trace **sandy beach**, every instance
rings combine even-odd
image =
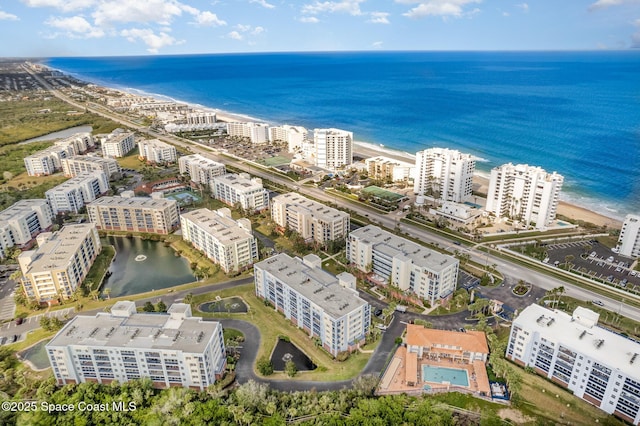
[[[571,219],[580,220],[600,226],[619,229],[623,226],[620,220],[603,215],[583,207],[572,204],[565,201],[560,201],[558,208],[558,214]],[[381,147],[380,149],[376,149],[369,144],[354,142],[354,155],[359,157],[366,158],[377,156],[384,156],[407,162],[415,162],[415,156]],[[484,176],[476,174],[474,177],[474,191],[484,194],[488,192],[489,179]]]

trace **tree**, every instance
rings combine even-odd
[[[158,312],[165,312],[167,311],[167,307],[165,303],[161,300],[157,303],[156,310]]]
[[[294,377],[297,373],[298,371],[297,367],[293,361],[292,360],[288,360],[285,365],[285,370],[286,374],[290,377]]]
[[[51,324],[51,320],[48,316],[44,315],[40,318],[39,325],[46,331],[52,331]]]
[[[183,303],[190,304],[193,302],[193,297],[194,297],[192,293],[188,293],[183,299]]]
[[[272,374],[273,374],[273,365],[271,361],[267,356],[263,356],[258,360],[256,365],[259,372],[264,376],[268,376]]]
[[[149,301],[148,301],[144,304],[143,309],[143,311],[146,312],[154,312],[155,310],[154,305]]]

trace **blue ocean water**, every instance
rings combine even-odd
[[[565,175],[563,198],[614,217],[640,212],[640,51],[600,51],[595,52],[371,52],[240,54],[128,57],[50,58],[45,64],[85,80],[120,89],[132,89],[254,117],[274,124],[283,123],[302,125],[308,128],[336,127],[354,131],[354,139],[409,153],[435,146],[448,147],[471,153],[479,158],[478,168],[485,172],[505,162],[526,163]]]

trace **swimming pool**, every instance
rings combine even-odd
[[[459,369],[422,365],[423,374],[422,377],[425,382],[439,383],[448,382],[453,385],[468,387],[469,385],[469,380],[467,371],[463,369]]]

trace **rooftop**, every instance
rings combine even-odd
[[[323,308],[326,313],[337,319],[362,306],[368,304],[354,291],[346,289],[340,286],[336,277],[320,268],[310,267],[298,258],[293,258],[284,253],[281,253],[255,264],[255,267],[268,272],[315,304]]]
[[[113,306],[111,313],[99,313],[94,316],[76,316],[65,325],[47,345],[47,347],[64,346],[77,346],[156,349],[178,350],[193,353],[202,353],[211,339],[217,327],[218,322],[206,321],[198,317],[191,317],[190,310],[180,306],[185,304],[173,304],[169,309],[170,313],[135,313],[135,303],[125,301]],[[133,310],[130,309],[129,304],[133,304]]]
[[[356,237],[359,241],[373,245],[376,250],[390,257],[410,259],[415,265],[435,271],[443,270],[453,264],[457,264],[458,260],[451,256],[440,253],[398,236],[373,225],[369,225],[350,232],[350,237]]]
[[[224,167],[224,164],[220,163],[209,158],[203,156],[199,154],[191,154],[193,155],[184,156],[179,159],[183,161],[187,161],[190,164],[197,164],[200,168],[211,167]]]
[[[170,199],[156,199],[144,197],[133,197],[129,198],[114,196],[107,197],[103,197],[92,202],[87,206],[96,206],[101,207],[105,206],[124,207],[134,207],[156,209],[164,209],[164,208],[177,205],[177,201]]]
[[[245,240],[252,237],[251,230],[251,223],[246,219],[240,219],[237,221],[232,219],[230,209],[224,208],[214,211],[204,208],[181,214],[181,218],[188,220],[211,235],[221,243],[225,244],[240,240]]]
[[[157,139],[152,139],[148,140],[143,140],[139,142],[139,145],[145,145],[153,147],[157,149],[173,148],[173,145],[167,143],[159,140]]]
[[[272,206],[278,204],[287,204],[287,208],[304,214],[308,214],[318,219],[330,222],[337,220],[343,220],[345,217],[349,219],[349,214],[326,205],[309,199],[295,192],[290,192],[285,194],[279,195],[273,198],[271,202]]]
[[[460,351],[467,351],[479,353],[489,353],[489,350],[485,333],[480,331],[467,331],[463,332],[442,330],[425,328],[424,326],[415,324],[408,324],[407,327],[406,341],[407,345],[425,347],[446,346],[446,349],[457,349]]]
[[[93,155],[85,155],[81,156],[73,156],[63,160],[74,161],[83,161],[95,163],[117,163],[117,160],[116,160],[112,158],[106,158]]]
[[[15,220],[19,218],[32,213],[34,207],[42,207],[47,204],[47,199],[27,199],[25,200],[21,200],[15,203],[11,206],[4,210],[0,212],[0,224],[4,225],[5,224],[12,220]]]
[[[548,340],[559,343],[563,346],[574,351],[602,361],[614,368],[620,370],[629,376],[640,377],[640,343],[615,333],[597,325],[599,315],[595,312],[585,308],[576,309],[572,315],[559,311],[550,310],[534,303],[523,310],[513,323]]]
[[[257,178],[250,178],[248,174],[244,173],[240,174],[233,174],[229,173],[229,174],[222,175],[215,178],[214,179],[215,184],[221,183],[232,187],[237,190],[258,189],[262,189],[263,187],[261,179]]]
[[[106,177],[103,171],[99,170],[94,171],[81,173],[74,177],[48,190],[45,194],[49,193],[60,192],[65,192],[78,186],[88,181],[95,179],[101,179],[106,180]]]

